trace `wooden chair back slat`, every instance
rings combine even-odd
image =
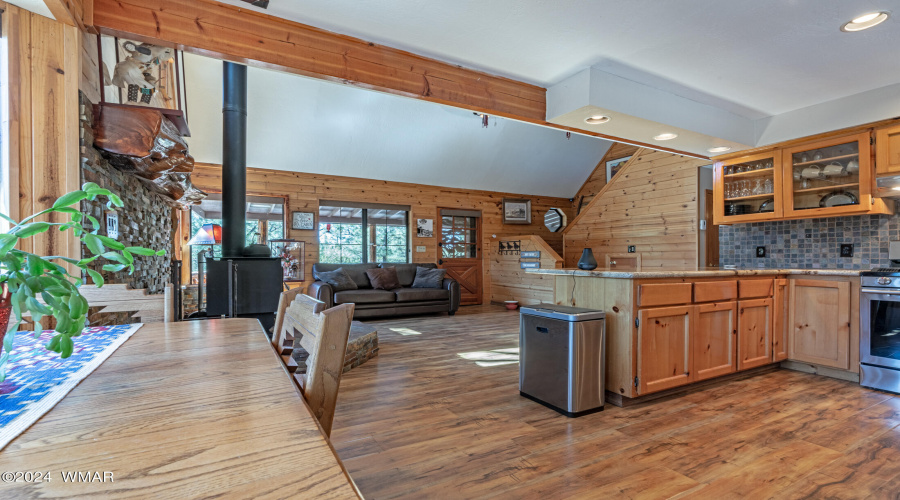
[[[272,333],[272,343],[276,350],[280,354],[285,354],[285,350],[291,350],[293,347],[293,337],[285,332],[283,328],[285,312],[288,307],[294,300],[297,296],[302,294],[304,288],[298,287],[281,293],[278,306],[274,327]]]
[[[325,310],[324,303],[305,295],[297,295],[284,312],[281,335],[293,335],[295,347],[301,347],[309,353],[306,363],[307,369],[305,376],[295,376],[300,386],[304,397],[326,433],[330,435],[350,329],[355,306],[351,304],[344,304]]]

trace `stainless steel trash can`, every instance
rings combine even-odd
[[[603,410],[605,391],[605,315],[603,311],[549,304],[540,304],[520,308],[520,378],[519,382],[520,394],[571,417]]]

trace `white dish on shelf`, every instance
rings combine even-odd
[[[840,176],[844,174],[845,170],[843,166],[836,162],[834,162],[825,166],[822,171],[822,175],[826,177]]]
[[[801,173],[801,177],[807,179],[816,178],[820,177],[821,169],[819,165],[813,165],[803,169]]]
[[[849,161],[846,168],[846,172],[849,174],[853,174],[859,172],[859,165],[857,161],[856,160],[853,160]]]

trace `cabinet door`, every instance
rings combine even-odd
[[[782,185],[783,175],[781,171],[782,158],[779,149],[764,153],[737,158],[714,164],[713,173],[714,224],[729,224],[739,222],[746,222],[770,220],[782,217]]]
[[[876,175],[900,173],[900,126],[895,125],[876,130],[876,140],[875,144],[876,154]]]
[[[790,291],[791,303],[789,324],[791,329],[789,333],[789,359],[842,369],[849,369],[850,319],[850,283],[846,281],[812,280],[798,280],[790,281]]]
[[[790,331],[788,313],[790,309],[788,280],[784,279],[775,279],[774,304],[774,316],[772,342],[772,356],[773,361],[780,361],[788,358],[788,340]]]
[[[746,300],[738,302],[738,371],[764,365],[772,362],[772,350],[773,301],[770,297],[765,299]]]
[[[698,305],[695,311],[695,329],[692,341],[694,380],[702,380],[723,375],[734,372],[736,368],[735,356],[736,352],[735,340],[737,332],[736,316],[737,308],[735,301]]]
[[[646,309],[639,312],[638,343],[638,360],[639,394],[646,394],[686,384],[693,380],[690,372],[691,362],[691,347],[690,343],[693,317],[691,306]]]
[[[873,169],[871,163],[870,133],[866,132],[801,145],[783,150],[783,182],[784,216],[794,218],[800,217],[807,218],[834,215],[865,213],[873,209],[873,202],[871,194]]]

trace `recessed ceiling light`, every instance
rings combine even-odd
[[[732,148],[731,147],[721,146],[722,147],[717,147],[709,148],[707,151],[711,153],[719,153],[728,151]]]
[[[661,141],[671,140],[677,137],[679,135],[672,133],[663,133],[653,137],[654,140]]]
[[[877,12],[873,13],[870,13],[860,16],[845,24],[840,29],[845,32],[852,32],[861,31],[875,26],[883,22],[888,19],[890,13],[884,12]]]
[[[584,121],[589,124],[593,125],[598,124],[602,124],[610,121],[610,117],[602,115],[595,115],[587,118],[586,117]]]

